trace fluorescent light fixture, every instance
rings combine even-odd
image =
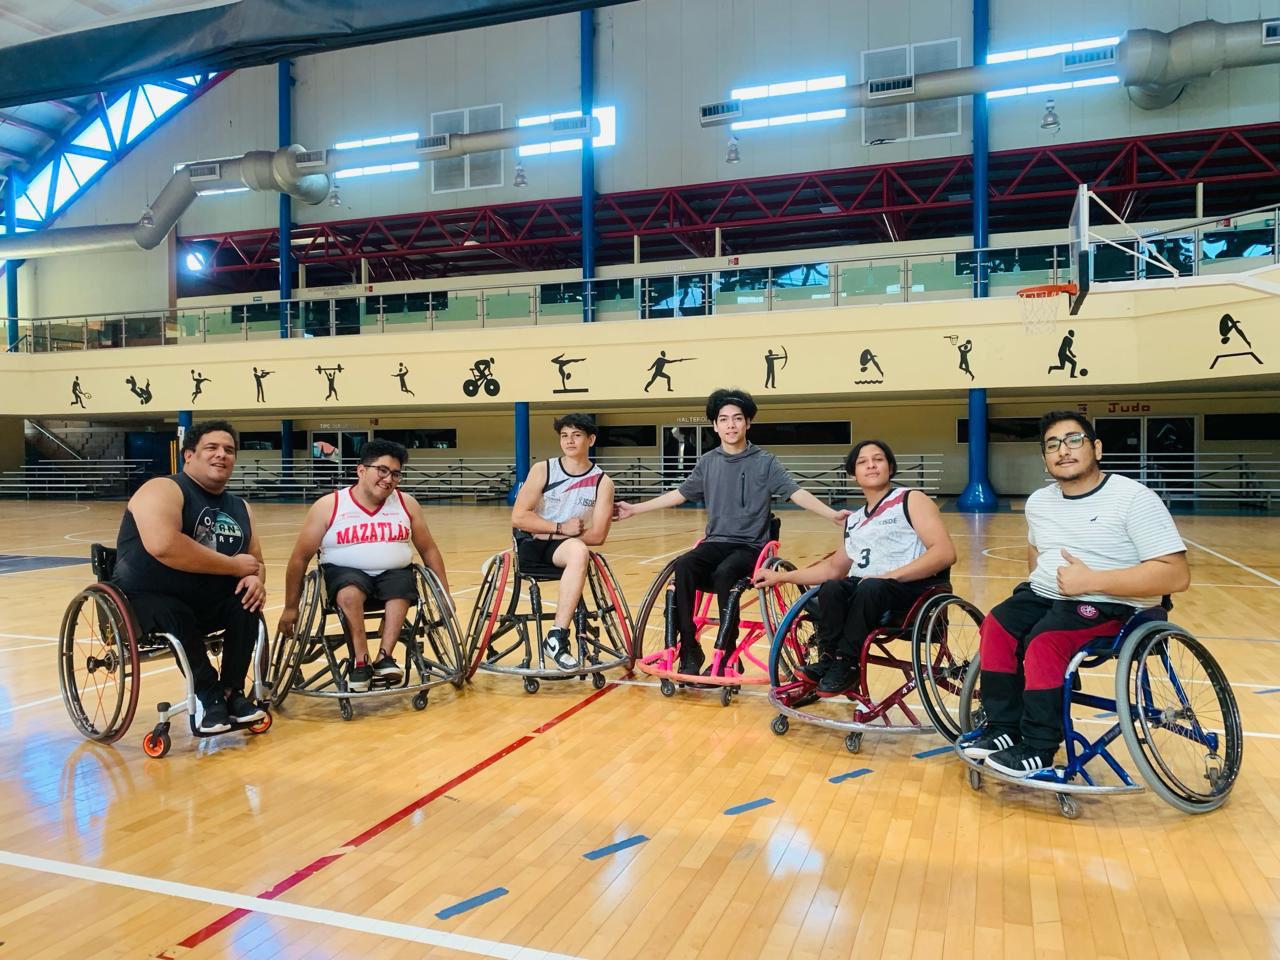
[[[616,108],[612,106],[601,106],[593,109],[592,114],[598,121],[600,126],[600,133],[591,140],[594,148],[612,146],[616,144]],[[526,144],[519,147],[518,154],[519,158],[580,150],[582,143],[580,138],[542,143]],[[581,116],[581,110],[526,117],[520,117],[517,122],[520,127],[532,126],[550,123],[555,120]]]
[[[392,164],[383,164],[352,168],[337,171],[333,176],[337,179],[345,179],[366,176],[371,176],[391,173],[412,171],[420,169],[421,163],[417,161],[412,161]]]
[[[335,143],[334,149],[343,150],[383,145],[403,142],[416,141],[421,135],[417,132],[407,132],[398,134],[381,136]]]
[[[1101,38],[1039,46],[1020,50],[1006,51],[988,54],[986,64],[994,64],[1052,56],[1063,53],[1117,45],[1121,37],[1113,36]]]
[[[1069,89],[1073,86],[1071,82],[1057,82],[1027,86],[1026,90],[1028,94],[1048,92],[1065,89]]]
[[[987,99],[994,99],[1024,95],[1028,92],[1026,86],[992,91],[987,93]]]
[[[1027,55],[1027,59],[1034,59],[1072,51],[1073,47],[1072,43],[1059,43],[1045,46],[1030,48],[1026,51]]]
[[[1121,38],[1117,36],[1108,37],[1091,40],[1077,41],[1072,44],[1072,49],[1076,51],[1116,45],[1120,42]]]
[[[1016,50],[1000,53],[992,54],[988,55],[986,62],[989,64],[995,64],[1007,62],[1018,61],[1027,59],[1027,50]]]
[[[1113,75],[1082,80],[1073,82],[1072,86],[1075,88],[1089,87],[1116,84],[1120,83],[1120,77]]]
[[[209,190],[199,191],[198,195],[203,197],[210,196],[217,196],[231,194],[241,193],[250,191],[248,187],[236,187],[232,188],[214,189]]]
[[[730,97],[734,99],[745,100],[831,89],[838,89],[847,85],[846,75],[834,75],[806,80],[785,81],[769,84],[738,88],[731,91]]]

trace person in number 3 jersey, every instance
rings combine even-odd
[[[857,685],[860,656],[864,640],[887,611],[904,612],[925,590],[945,581],[957,554],[935,503],[923,491],[892,485],[898,464],[887,442],[873,439],[858,442],[846,458],[844,468],[859,486],[866,505],[846,518],[842,551],[837,550],[814,565],[793,572],[763,568],[754,579],[757,586],[790,583],[805,586],[818,585],[817,661],[802,668],[802,673],[816,684],[819,696],[838,696]]]

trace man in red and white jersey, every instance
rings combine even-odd
[[[408,454],[404,446],[388,440],[372,440],[363,447],[355,484],[320,498],[309,510],[286,569],[285,604],[277,630],[288,637],[296,627],[302,582],[308,563],[319,550],[328,604],[343,612],[355,659],[347,681],[351,692],[368,691],[375,676],[397,683],[404,674],[394,658],[394,650],[410,605],[417,601],[416,584],[412,568],[414,546],[427,567],[436,574],[447,593],[448,583],[442,555],[431,535],[418,502],[398,489]],[[367,599],[383,604],[384,617],[378,657],[370,661],[364,614]]]

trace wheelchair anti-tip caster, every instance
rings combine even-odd
[[[603,689],[606,684],[606,680],[603,673],[596,672],[591,675],[592,683],[593,687],[597,690]]]
[[[1068,819],[1075,820],[1080,816],[1080,807],[1078,802],[1072,795],[1061,793],[1057,795],[1058,802],[1062,815]]]
[[[667,678],[662,678],[660,682],[660,691],[663,696],[668,697],[674,696],[676,688],[674,682]]]
[[[350,721],[353,717],[353,709],[349,700],[344,699],[339,701],[340,712],[343,720]]]
[[[420,711],[425,709],[428,702],[427,693],[425,690],[417,693],[412,700],[412,705],[414,709]]]
[[[863,736],[862,732],[850,732],[846,737],[844,742],[847,749],[850,753],[856,754],[860,752],[862,744]]]
[[[785,735],[789,729],[789,720],[785,715],[779,714],[771,721],[771,728],[772,732],[779,736]]]
[[[524,680],[524,689],[526,693],[533,694],[537,693],[540,688],[540,684],[537,678],[527,677]]]
[[[721,688],[720,700],[723,707],[727,707],[731,704],[734,691],[732,687],[726,687]]]
[[[168,723],[160,723],[153,730],[144,736],[143,749],[146,755],[153,758],[162,758],[170,752],[172,743]]]
[[[970,768],[968,771],[968,783],[973,790],[978,791],[982,789],[983,785],[983,778],[981,772],[976,769]]]

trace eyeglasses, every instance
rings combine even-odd
[[[1071,450],[1078,449],[1083,446],[1087,439],[1087,435],[1082,432],[1072,432],[1060,438],[1054,436],[1041,442],[1042,450],[1046,453],[1055,453],[1064,445]]]
[[[378,464],[365,465],[367,469],[371,469],[377,472],[380,479],[389,479],[394,483],[400,483],[403,477],[403,472],[400,470],[393,470],[382,465]]]

